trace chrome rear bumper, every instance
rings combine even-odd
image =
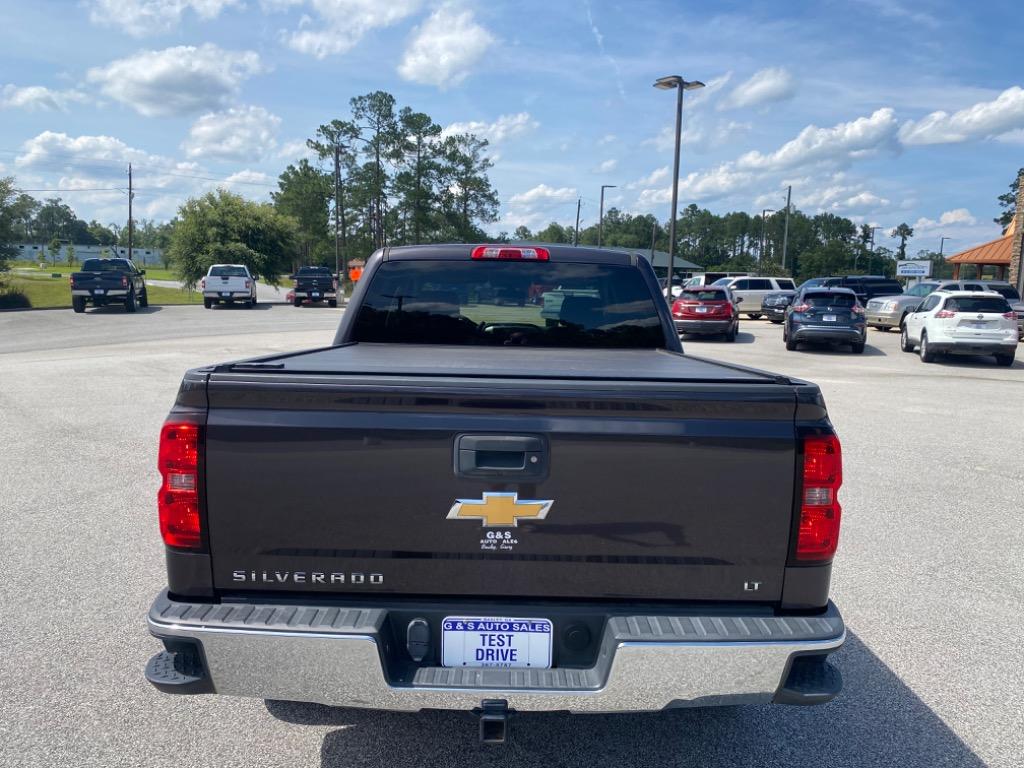
[[[485,699],[505,700],[509,709],[528,711],[617,712],[658,710],[675,707],[752,703],[823,703],[836,695],[842,679],[824,658],[843,644],[846,630],[834,604],[818,616],[612,616],[607,619],[597,660],[591,668],[513,669],[467,669],[409,665],[397,676],[388,656],[406,653],[386,639],[400,634],[386,630],[387,610],[320,606],[179,603],[163,594],[155,601],[149,616],[149,629],[173,653],[186,650],[195,661],[179,691],[174,689],[181,681],[150,670],[155,661],[174,666],[166,651],[154,658],[147,670],[149,681],[165,692],[213,693],[386,710],[473,709]],[[831,682],[827,691],[807,684],[809,665],[794,661],[813,662]]]

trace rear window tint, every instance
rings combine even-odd
[[[706,301],[728,301],[725,291],[705,289],[706,290],[685,290],[681,298],[686,299]]]
[[[639,270],[621,265],[559,262],[410,260],[383,262],[374,273],[353,327],[354,341],[383,343],[586,348],[665,348],[666,340],[654,296]]]
[[[794,284],[792,280],[786,279],[776,279],[779,289],[788,290],[794,290]]]
[[[1003,314],[1010,311],[1009,305],[1005,299],[997,295],[990,297],[964,297],[948,298],[942,309],[954,312]]]
[[[247,276],[245,268],[238,266],[215,266],[210,268],[209,276],[225,277],[243,277]]]
[[[849,294],[810,293],[803,296],[803,301],[813,307],[847,307],[852,308],[856,303],[856,297]]]
[[[112,259],[108,260],[104,259],[86,259],[82,265],[82,271],[89,272],[113,272],[130,271],[131,267],[126,260]]]
[[[311,267],[307,266],[300,268],[297,274],[301,276],[332,276],[333,273],[326,267]]]

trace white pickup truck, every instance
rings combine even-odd
[[[210,267],[206,276],[201,279],[200,284],[203,295],[204,307],[208,309],[219,303],[231,304],[237,302],[245,303],[249,309],[257,304],[256,278],[246,265],[234,264],[215,264]]]

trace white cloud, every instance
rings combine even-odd
[[[749,133],[753,125],[732,120],[722,120],[710,121],[699,113],[692,113],[688,116],[684,113],[681,140],[682,145],[694,147],[702,152],[724,146]],[[640,142],[646,146],[651,146],[660,152],[669,152],[674,149],[675,133],[672,124],[663,127],[657,135]]]
[[[597,144],[600,146],[606,145],[614,142],[617,140],[617,136],[614,134],[606,134],[597,141]]]
[[[221,186],[230,187],[237,185],[254,185],[265,186],[272,183],[272,178],[267,174],[262,172],[246,169],[235,173],[226,178],[221,184]]]
[[[807,179],[800,186],[806,190],[798,194],[794,202],[798,208],[837,213],[842,213],[854,211],[862,213],[887,208],[892,204],[890,200],[860,187],[837,183],[828,183],[817,187],[812,180]],[[779,194],[765,197],[769,198],[764,204],[769,206],[779,199]],[[841,178],[841,173],[832,179]]]
[[[595,172],[600,173],[607,173],[615,170],[618,164],[618,159],[606,159],[595,168]]]
[[[574,199],[577,195],[577,189],[568,187],[554,188],[542,183],[527,191],[514,195],[509,200],[509,205],[532,205],[541,202],[564,202]]]
[[[923,217],[919,218],[912,226],[915,231],[915,236],[935,231],[943,227],[958,226],[973,226],[977,224],[977,219],[966,208],[959,208],[942,213],[937,221]]]
[[[18,108],[30,111],[40,110],[49,111],[66,111],[70,103],[83,103],[88,101],[88,96],[76,90],[58,91],[42,86],[29,86],[21,87],[11,84],[7,84],[0,88],[0,108]]]
[[[744,154],[736,162],[737,167],[744,170],[781,171],[818,163],[843,164],[894,144],[899,126],[892,108],[881,108],[868,117],[864,117],[829,128],[819,128],[812,125],[805,128],[798,136],[775,151],[766,155],[756,151]]]
[[[219,15],[226,7],[242,5],[242,0],[92,0],[88,4],[90,8],[90,18],[92,22],[108,26],[114,26],[134,36],[152,35],[168,31],[177,26],[186,10],[192,10],[201,20],[210,20]]]
[[[736,170],[732,163],[726,163],[708,171],[693,172],[679,180],[679,200],[690,201],[712,199],[726,196],[750,185],[755,178],[753,174]],[[671,185],[663,188],[643,189],[638,196],[637,203],[642,207],[664,204],[671,201]]]
[[[285,42],[294,50],[321,59],[331,55],[345,53],[359,43],[366,34],[375,29],[390,27],[418,11],[422,4],[421,0],[309,0],[308,4],[317,17],[304,14],[301,19],[298,30],[284,33]],[[304,4],[301,0],[287,2],[277,1],[269,4],[270,8]]]
[[[277,157],[291,163],[296,163],[302,159],[312,160],[317,154],[314,150],[310,149],[305,140],[300,139],[296,140],[284,142],[277,153]]]
[[[460,84],[471,72],[473,66],[496,40],[484,27],[474,22],[472,11],[456,9],[451,3],[440,6],[425,22],[418,27],[396,71],[405,79],[417,83],[436,86],[443,89]]]
[[[465,133],[470,133],[487,140],[494,146],[508,139],[523,135],[536,129],[540,125],[527,111],[514,114],[501,115],[492,123],[481,121],[458,122],[450,124],[442,132],[442,137]]]
[[[899,137],[904,145],[922,145],[956,143],[996,137],[1024,128],[1024,88],[1014,86],[1002,92],[995,100],[978,103],[952,114],[938,110],[917,121],[908,121],[900,128]]]
[[[755,73],[752,77],[736,86],[718,105],[718,109],[730,109],[747,108],[780,101],[790,98],[796,93],[796,83],[792,74],[784,68],[766,68]]]
[[[671,170],[669,166],[663,166],[653,171],[646,176],[638,180],[627,185],[627,189],[632,189],[640,187],[651,187],[662,183],[669,178]]]
[[[189,136],[183,144],[187,156],[191,158],[211,158],[240,161],[259,160],[269,155],[276,147],[276,135],[281,122],[279,117],[258,106],[246,106],[200,116],[191,127]]]
[[[210,44],[199,46],[178,46],[158,51],[145,51],[88,71],[86,79],[98,85],[104,94],[133,108],[144,116],[173,116],[220,108],[237,93],[243,80],[262,71],[263,67],[257,53],[250,51],[229,51]]]
[[[111,175],[124,173],[127,162],[141,163],[150,166],[159,166],[167,170],[185,169],[194,170],[196,166],[191,163],[178,163],[168,158],[130,147],[119,139],[105,135],[72,137],[62,132],[45,131],[22,143],[22,152],[16,157],[15,164],[20,169],[52,168],[56,167],[68,170],[88,166],[88,170],[94,172],[110,168]]]

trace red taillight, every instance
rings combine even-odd
[[[250,281],[248,279],[244,281],[244,285],[245,289],[249,289],[251,284],[250,285]]]
[[[1004,319],[1012,320],[1016,321],[1018,318],[1018,314],[1014,311],[1010,311],[1003,314]]]
[[[841,516],[841,508],[837,497],[842,481],[842,464],[840,443],[836,435],[815,435],[805,437],[803,441],[804,456],[801,507],[795,558],[800,561],[824,561],[832,558],[837,548]]]
[[[76,287],[75,280],[73,276],[69,277],[70,286],[72,289]]]
[[[856,304],[852,309],[852,315],[862,315],[866,313],[863,307]]]
[[[128,286],[128,280],[126,276],[122,276],[121,280],[121,284],[122,288],[127,288]]]
[[[807,312],[811,309],[811,305],[805,303],[805,304],[796,305],[792,308],[794,313],[802,313]]]
[[[201,543],[198,476],[201,441],[201,427],[194,423],[174,421],[167,421],[161,429],[158,461],[158,467],[162,477],[162,482],[158,495],[158,505],[160,529],[164,542],[170,547],[197,549]]]
[[[538,247],[528,247],[493,245],[481,245],[474,248],[471,254],[472,259],[532,260],[543,261],[549,260],[550,253],[546,248]]]
[[[205,277],[200,279],[200,288],[201,290],[205,290],[206,285],[206,281]]]
[[[939,311],[935,314],[935,317],[941,319],[946,319],[955,317],[957,313],[955,311],[951,311],[943,309]]]

